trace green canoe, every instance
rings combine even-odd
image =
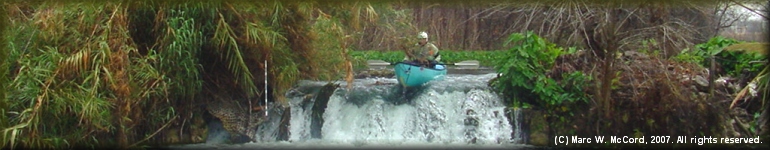
[[[443,79],[447,72],[445,64],[437,64],[435,68],[422,67],[418,65],[412,63],[404,62],[400,62],[395,64],[395,74],[400,84],[405,87],[410,87],[419,86],[433,80],[438,80]]]

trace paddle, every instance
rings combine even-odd
[[[467,61],[463,61],[455,63],[445,63],[445,65],[451,65],[458,66],[462,68],[478,68],[480,63],[476,60],[465,60]],[[388,62],[381,60],[367,60],[367,65],[368,63],[369,67],[382,67],[391,65],[395,65],[397,63]]]
[[[479,61],[475,60],[465,60],[467,61],[463,61],[456,63],[452,64],[461,68],[472,68],[474,69],[479,68],[480,65]]]

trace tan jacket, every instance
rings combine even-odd
[[[414,45],[417,46],[409,51],[418,58],[411,59],[407,54],[404,59],[405,61],[410,60],[417,60],[421,58],[431,61],[435,60],[436,61],[440,61],[440,57],[438,48],[433,44],[429,42],[422,46],[418,44]]]

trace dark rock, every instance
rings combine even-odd
[[[545,133],[541,132],[538,132],[531,134],[529,138],[530,138],[529,144],[537,146],[545,146],[549,145],[548,141],[549,139]]]
[[[385,69],[381,70],[376,70],[372,71],[372,74],[370,74],[371,76],[378,77],[393,77],[395,75],[393,70]]]
[[[356,79],[368,78],[370,77],[370,73],[367,71],[362,71],[357,74],[355,76]]]
[[[240,143],[246,141],[254,141],[255,139],[257,127],[262,124],[266,120],[267,116],[263,113],[264,109],[256,112],[257,115],[251,115],[248,108],[239,104],[239,101],[233,100],[218,100],[207,103],[206,108],[209,113],[220,120],[225,130],[230,133],[233,142]]]
[[[355,76],[355,78],[359,79],[366,78],[379,77],[383,77],[387,78],[394,77],[395,75],[394,71],[391,69],[372,69],[368,70],[362,71],[358,73]]]
[[[288,141],[290,132],[289,128],[290,124],[291,112],[291,107],[286,107],[283,112],[281,121],[279,127],[279,132],[276,140],[281,141]]]
[[[301,104],[303,110],[304,110],[314,102],[315,98],[313,95],[314,94],[308,94],[304,96],[303,99],[302,104],[301,102],[302,106]]]
[[[512,139],[513,137],[513,142],[517,144],[525,144],[529,143],[530,135],[530,125],[531,119],[537,117],[524,117],[532,115],[532,109],[526,108],[514,108],[510,109],[505,109],[505,113],[510,125],[515,129],[511,134]],[[519,112],[518,116],[516,113],[517,109]],[[519,130],[517,135],[517,130]]]
[[[321,89],[316,95],[314,104],[312,109],[311,124],[311,137],[314,138],[318,138],[318,139],[322,138],[321,130],[324,120],[323,115],[327,107],[327,104],[330,98],[336,90],[336,89],[340,87],[339,84],[329,83],[324,86]]]
[[[549,142],[548,134],[548,130],[549,126],[547,120],[543,117],[545,113],[541,110],[535,110],[531,109],[523,109],[521,113],[525,115],[521,115],[528,117],[524,117],[522,122],[523,124],[522,129],[525,133],[526,138],[524,142],[531,145],[540,146],[547,146]]]

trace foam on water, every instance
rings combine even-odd
[[[340,83],[342,88],[336,90],[329,100],[326,110],[323,115],[324,121],[321,131],[323,138],[315,139],[310,136],[312,106],[302,105],[304,94],[311,93],[327,82],[302,81],[297,88],[286,94],[291,101],[291,114],[289,132],[289,141],[276,141],[282,112],[277,109],[271,110],[269,120],[259,128],[257,142],[244,144],[238,146],[267,148],[276,147],[314,148],[323,145],[334,147],[417,147],[421,146],[454,148],[461,147],[509,147],[513,145],[524,146],[512,143],[518,140],[511,136],[515,128],[509,123],[504,105],[499,98],[487,85],[487,81],[493,78],[496,74],[484,75],[448,75],[444,80],[431,82],[422,88],[405,90],[399,87],[396,80],[391,78],[357,79],[350,90],[345,89],[345,83]]]

